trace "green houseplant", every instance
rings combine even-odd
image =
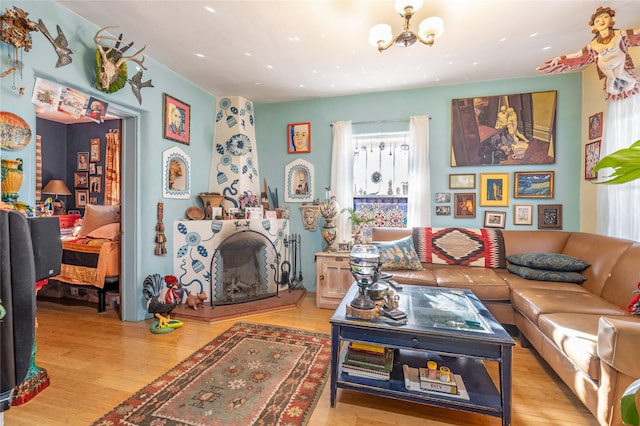
[[[623,184],[634,180],[640,178],[640,139],[629,147],[618,150],[600,159],[594,168],[596,172],[605,168],[613,168],[614,172],[604,181],[594,182],[601,184]]]
[[[341,213],[347,212],[351,223],[351,230],[353,242],[355,244],[359,244],[361,239],[362,225],[375,220],[375,218],[364,218],[360,212],[356,212],[352,207],[342,208]]]

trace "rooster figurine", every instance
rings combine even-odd
[[[143,292],[144,296],[147,300],[147,310],[156,317],[151,326],[151,332],[159,334],[170,332],[184,324],[181,321],[169,318],[171,311],[177,306],[182,303],[186,293],[174,275],[167,275],[163,278],[158,274],[154,274],[146,277],[143,284]]]

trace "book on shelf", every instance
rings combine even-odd
[[[422,387],[422,382],[419,376],[419,368],[413,368],[405,364],[404,363],[403,368],[405,387],[408,391],[413,391],[425,394],[436,395],[441,395],[458,399],[470,400],[469,394],[462,379],[461,375],[456,374],[452,374],[452,379],[458,388],[455,394],[437,389],[426,389]]]
[[[349,342],[349,348],[354,350],[376,354],[384,354],[386,348],[384,346],[371,343],[359,342]]]
[[[390,371],[378,370],[373,369],[364,367],[355,366],[353,365],[343,364],[342,369],[343,373],[359,377],[375,379],[382,380],[390,380]]]
[[[344,355],[344,363],[357,366],[366,367],[378,370],[383,370],[390,371],[393,366],[394,349],[389,348],[386,349],[383,354],[372,354],[367,352],[363,352],[349,348]]]

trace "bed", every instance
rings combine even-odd
[[[86,210],[81,229],[76,237],[64,237],[62,243],[63,254],[62,255],[61,274],[51,278],[75,286],[94,286],[98,291],[98,312],[104,312],[106,308],[106,292],[118,288],[120,272],[120,206],[97,206],[89,205]]]

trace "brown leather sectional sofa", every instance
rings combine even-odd
[[[606,236],[579,232],[502,230],[506,256],[523,253],[561,253],[586,261],[591,265],[581,272],[587,280],[580,284],[532,280],[523,278],[504,269],[422,263],[424,271],[392,270],[395,279],[398,283],[463,288],[471,289],[500,323],[518,326],[522,347],[532,345],[558,375],[603,425],[621,425],[619,403],[622,393],[632,382],[640,377],[640,316],[629,315],[627,307],[640,280],[640,243]],[[412,229],[390,228],[374,228],[372,241],[391,241],[412,235]]]

